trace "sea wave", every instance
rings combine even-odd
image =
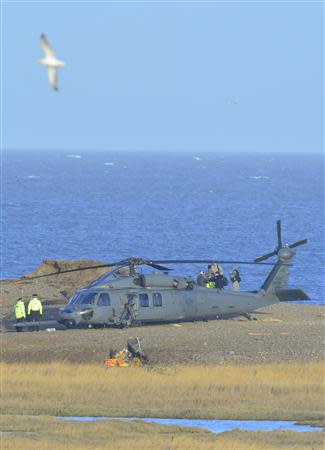
[[[74,154],[70,154],[65,156],[68,158],[79,159],[83,158],[80,156],[82,155]]]
[[[257,175],[259,176],[249,176],[249,179],[260,180],[265,179],[269,179],[269,177],[267,176]]]

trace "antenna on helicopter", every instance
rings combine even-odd
[[[276,249],[272,252],[266,254],[259,257],[254,260],[255,263],[259,263],[271,257],[276,255],[281,256],[281,254],[279,255],[280,250],[288,248],[291,249],[307,243],[307,239],[304,239],[296,242],[290,245],[287,245],[283,246],[282,239],[282,237],[281,220],[277,220],[277,245]],[[291,253],[294,254],[294,252]]]

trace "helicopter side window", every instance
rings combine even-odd
[[[139,294],[139,299],[140,307],[149,307],[149,301],[148,294],[142,293],[143,294]]]
[[[162,307],[162,295],[159,293],[154,293],[152,294],[153,298],[153,306],[158,307]]]
[[[97,304],[99,306],[110,306],[111,304],[111,303],[110,299],[109,294],[105,293],[101,293],[99,296]]]

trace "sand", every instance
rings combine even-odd
[[[324,357],[324,341],[325,333],[324,310],[322,306],[281,303],[260,310],[253,314],[254,321],[239,317],[228,320],[216,320],[174,324],[145,326],[126,329],[82,329],[15,333],[9,331],[1,333],[1,360],[8,362],[24,362],[69,361],[78,363],[87,362],[102,362],[108,355],[110,348],[117,349],[123,348],[130,337],[139,337],[152,365],[189,364],[227,364],[268,363],[273,362],[286,363],[322,361]]]

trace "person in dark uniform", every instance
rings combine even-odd
[[[207,279],[203,271],[200,271],[200,272],[197,278],[197,284],[200,286],[205,287],[207,282]]]
[[[214,262],[211,266],[212,277],[211,281],[215,282],[215,287],[219,289],[223,289],[228,283],[227,279],[224,275],[224,271],[222,267],[218,262]]]
[[[240,290],[240,286],[241,278],[238,269],[237,270],[236,266],[233,266],[230,278],[232,282],[232,290],[234,291],[238,291]]]

